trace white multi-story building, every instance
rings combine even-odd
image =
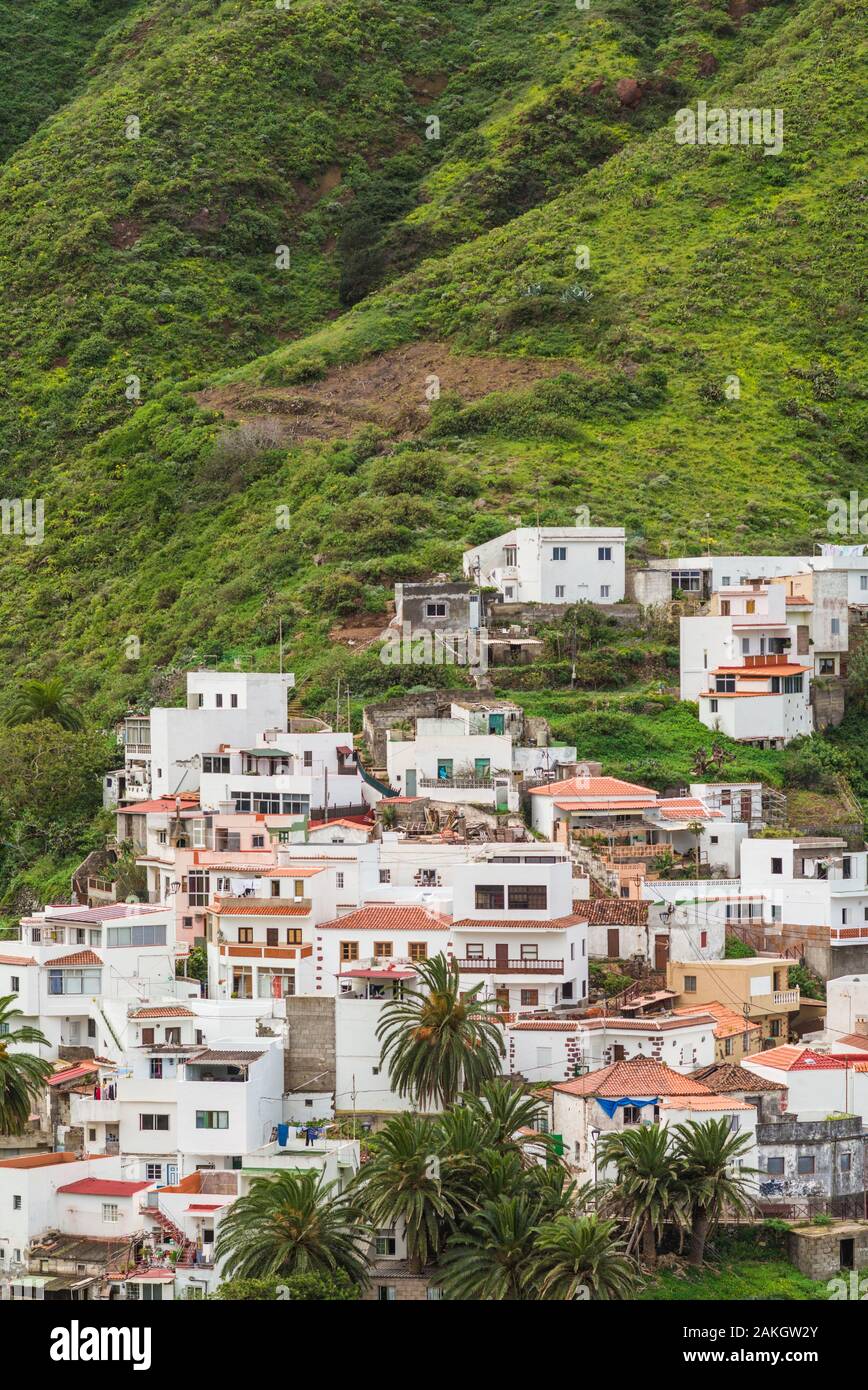
[[[60,1046],[90,1046],[99,1054],[117,1060],[122,1052],[113,1022],[116,1013],[125,1014],[128,1003],[190,990],[176,979],[176,961],[186,956],[187,948],[175,944],[173,914],[169,909],[143,904],[122,903],[98,908],[53,906],[22,920],[14,938],[4,940],[0,966],[0,992],[15,994],[25,1022],[40,1029],[48,1040],[48,1048],[35,1048],[47,1057],[56,1057]]]
[[[120,737],[125,749],[125,766],[109,774],[104,790],[107,803],[173,795],[198,788],[202,757],[226,744],[242,747],[251,746],[264,731],[287,732],[287,691],[295,685],[293,674],[196,671],[188,673],[185,707],[153,707],[148,715],[133,715],[125,722]]]
[[[798,837],[789,839],[746,839],[742,845],[742,893],[762,897],[764,921],[799,926],[828,926],[830,945],[851,945],[868,940],[868,852],[849,850],[845,840],[832,837]]]
[[[713,1063],[715,1053],[714,1018],[699,1011],[689,1018],[668,1014],[639,1018],[606,1017],[577,1019],[519,1019],[506,1025],[507,1059],[505,1067],[510,1074],[523,1076],[530,1085],[553,1080],[567,1080],[617,1061],[647,1058],[664,1062],[675,1071],[687,1074],[696,1067]]]
[[[604,605],[620,602],[625,595],[625,531],[617,527],[566,526],[562,527],[519,527],[465,552],[463,559],[464,573],[481,587],[496,588],[504,602],[556,604],[568,605],[583,601]]]

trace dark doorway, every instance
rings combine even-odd
[[[842,1269],[851,1270],[855,1268],[855,1242],[854,1238],[845,1238],[840,1240],[839,1244],[840,1254],[840,1266]]]

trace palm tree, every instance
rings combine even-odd
[[[629,1298],[636,1284],[634,1264],[623,1249],[623,1242],[613,1237],[616,1221],[591,1215],[577,1217],[563,1214],[539,1227],[535,1241],[536,1254],[532,1276],[538,1288],[538,1298],[548,1300],[574,1301],[584,1296],[601,1300]]]
[[[463,1300],[479,1299],[489,1301],[520,1300],[533,1295],[531,1278],[540,1212],[538,1205],[526,1194],[511,1196],[504,1194],[483,1203],[479,1211],[468,1220],[450,1242],[440,1262],[438,1280],[448,1299]]]
[[[673,1216],[682,1192],[677,1164],[672,1151],[671,1136],[666,1128],[656,1125],[642,1126],[604,1135],[599,1144],[598,1158],[601,1165],[614,1164],[619,1172],[606,1197],[617,1209],[628,1216],[633,1233],[627,1247],[629,1252],[635,1240],[641,1241],[644,1260],[652,1267],[656,1261],[657,1245],[665,1222]]]
[[[21,1009],[9,1007],[18,996],[12,994],[0,997],[0,1133],[8,1135],[21,1133],[25,1129],[35,1101],[40,1096],[53,1069],[51,1063],[28,1053],[8,1051],[11,1045],[33,1044],[39,1046],[49,1046],[48,1040],[39,1030],[28,1025],[11,1028],[12,1020],[23,1017]]]
[[[695,820],[688,823],[687,830],[695,837],[695,847],[694,845],[696,878],[699,879],[700,875],[701,847],[702,836],[705,834],[705,825],[700,821]]]
[[[44,681],[34,680],[24,681],[13,695],[4,713],[3,721],[8,728],[46,720],[56,723],[65,730],[74,731],[82,727],[81,715],[67,702],[65,689],[61,680],[54,676]]]
[[[462,1097],[463,1106],[477,1118],[488,1145],[499,1148],[510,1147],[520,1149],[530,1146],[547,1148],[549,1138],[537,1130],[544,1112],[540,1101],[523,1086],[517,1086],[505,1078],[500,1077],[483,1082],[478,1095],[468,1094]]]
[[[417,1115],[401,1114],[390,1119],[371,1142],[371,1155],[359,1172],[357,1186],[362,1207],[372,1227],[394,1227],[402,1223],[406,1234],[408,1257],[417,1271],[438,1256],[450,1224],[463,1208],[462,1199],[464,1192],[454,1164],[443,1170],[441,1137],[433,1121]]]
[[[389,1066],[392,1086],[401,1096],[412,1096],[419,1106],[443,1109],[453,1104],[462,1090],[478,1093],[483,1083],[500,1073],[500,1060],[505,1054],[502,1029],[493,1016],[497,1001],[478,999],[481,984],[462,992],[458,962],[448,963],[442,954],[416,965],[416,972],[424,989],[405,989],[404,996],[386,1003],[376,1033],[382,1045],[380,1064]]]
[[[283,1172],[271,1177],[254,1180],[248,1193],[236,1201],[222,1221],[216,1243],[216,1256],[226,1260],[226,1277],[263,1278],[280,1274],[314,1273],[331,1274],[343,1269],[354,1283],[366,1282],[365,1241],[370,1237],[352,1200],[334,1193],[335,1183],[323,1183],[321,1174],[308,1170]]]
[[[750,1135],[731,1132],[729,1120],[722,1118],[701,1123],[691,1122],[675,1126],[675,1155],[686,1191],[684,1210],[691,1229],[688,1263],[696,1267],[703,1263],[706,1241],[724,1214],[747,1215],[754,1209],[754,1200],[750,1191],[753,1169],[735,1167],[736,1162],[751,1145]]]

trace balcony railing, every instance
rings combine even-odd
[[[849,944],[855,941],[868,941],[868,925],[863,926],[833,926],[829,928],[829,939],[831,944]]]
[[[492,777],[454,776],[446,778],[434,778],[422,777],[418,779],[418,785],[424,788],[432,789],[441,788],[466,789],[483,789],[492,791],[496,783]],[[503,774],[502,779],[505,783],[508,774]]]
[[[800,1003],[800,990],[798,988],[789,990],[773,992],[772,997],[774,1005],[782,1007],[798,1007]]]
[[[457,964],[460,971],[481,973],[512,974],[563,974],[564,966],[563,959],[546,960],[513,958],[505,960],[479,957],[458,959]]]

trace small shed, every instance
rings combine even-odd
[[[788,1259],[805,1275],[816,1280],[828,1280],[836,1276],[843,1270],[868,1270],[868,1221],[836,1221],[829,1225],[805,1225],[792,1228],[788,1236]]]

